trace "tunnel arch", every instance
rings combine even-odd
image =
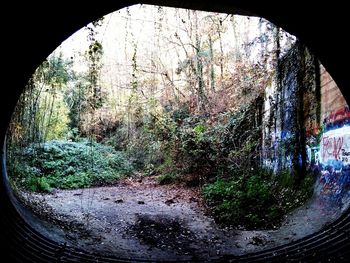
[[[107,1],[101,1],[97,4],[86,4],[71,6],[68,1],[61,1],[59,6],[52,8],[48,5],[32,4],[25,4],[21,6],[10,5],[10,10],[7,19],[16,18],[21,25],[20,27],[10,26],[5,29],[5,42],[6,46],[3,50],[7,67],[2,73],[4,82],[3,89],[4,94],[1,98],[1,106],[0,116],[1,128],[0,133],[2,146],[8,123],[16,101],[31,74],[43,59],[68,36],[89,22],[105,14],[124,7],[141,2],[147,4],[163,5],[168,6],[251,15],[258,15],[266,18],[298,37],[317,55],[336,81],[348,102],[350,98],[348,87],[350,83],[344,63],[349,60],[347,45],[342,36],[345,32],[346,18],[345,7],[334,4],[306,7],[302,1],[295,1],[282,9],[276,9],[276,4],[269,2],[254,3],[254,1],[230,1],[218,0],[214,2],[172,0],[168,1],[153,0],[135,1],[122,0],[117,2]],[[78,250],[70,250],[59,244],[46,239],[31,229],[19,215],[10,200],[6,180],[3,175],[0,192],[0,221],[2,244],[7,244],[2,247],[4,254],[12,257],[13,261],[36,262],[76,261],[95,262],[95,256],[80,254]],[[311,236],[284,246],[253,254],[246,255],[240,258],[230,258],[234,261],[284,261],[288,259],[297,259],[311,261],[322,261],[327,258],[345,261],[349,257],[350,245],[350,214],[348,210],[344,215],[326,229]],[[100,258],[105,262],[114,262],[129,259]],[[4,156],[5,148],[1,153],[2,165],[2,174],[6,172],[4,164]],[[325,19],[328,15],[336,12],[337,18]],[[230,259],[217,259],[225,261]]]

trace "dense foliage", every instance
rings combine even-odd
[[[314,179],[309,175],[304,180],[301,188],[296,189],[291,185],[285,185],[280,178],[281,174],[273,175],[271,172],[263,170],[252,170],[229,179],[218,179],[213,183],[207,184],[203,189],[204,196],[214,215],[218,222],[248,229],[267,228],[276,228],[282,219],[284,215],[302,204],[309,199],[312,193]]]
[[[53,140],[42,144],[30,144],[24,151],[17,154],[16,162],[11,164],[9,171],[11,177],[16,185],[32,191],[49,191],[54,188],[68,189],[73,188],[79,188],[105,185],[113,183],[122,177],[129,175],[132,171],[132,166],[123,153],[115,151],[110,147],[88,141],[73,142]]]

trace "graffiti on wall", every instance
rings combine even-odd
[[[307,141],[306,146],[307,150],[308,162],[317,165],[322,164],[323,166],[328,165],[339,167],[350,164],[350,113],[348,107],[346,106],[332,112],[324,118],[324,125],[323,132],[318,128],[306,132]]]
[[[271,83],[267,91],[264,104],[262,151],[262,160],[264,165],[276,173],[281,170],[291,170],[291,175],[294,168],[306,168],[308,172],[314,175],[318,183],[315,188],[316,195],[326,199],[330,199],[332,204],[344,205],[346,199],[350,200],[350,110],[336,84],[323,67],[316,67],[315,58],[302,46],[295,45],[280,61],[281,70],[278,81]],[[319,76],[319,87],[316,80]],[[316,72],[322,68],[322,72]]]
[[[345,200],[350,199],[350,127],[344,123],[334,126],[336,122],[348,120],[344,118],[344,113],[340,114],[343,117],[339,117],[339,110],[337,114],[330,115],[333,117],[327,119],[328,123],[333,125],[329,126],[331,129],[323,133],[320,139],[319,152],[318,151],[319,161],[317,165],[320,172],[319,175],[318,193],[322,198],[322,196],[332,200],[332,202],[342,206]]]
[[[326,125],[330,125],[339,123],[344,124],[344,122],[347,123],[350,119],[350,111],[348,106],[344,106],[346,107],[342,107],[332,112],[326,117],[325,116],[324,123]]]
[[[320,162],[324,165],[332,165],[337,167],[335,168],[341,168],[341,166],[350,164],[350,126],[345,126],[343,127],[326,132],[322,135],[320,145]]]
[[[323,128],[319,127],[311,127],[306,133],[307,141],[306,146],[308,166],[310,170],[315,171],[318,179],[315,190],[319,200],[322,200],[329,204],[343,207],[350,199],[350,115],[348,107],[346,106],[330,112],[323,120]]]

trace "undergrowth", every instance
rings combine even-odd
[[[292,182],[286,184],[285,171],[275,175],[268,171],[262,169],[258,171],[252,170],[248,173],[226,179],[219,178],[214,182],[206,184],[203,188],[203,196],[216,220],[220,223],[240,228],[251,229],[272,229],[277,227],[287,213],[304,203],[304,202],[312,196],[314,179],[311,175],[307,175],[299,187],[294,187]],[[288,174],[290,178],[293,175]]]
[[[42,144],[32,144],[20,152],[16,153],[16,158],[11,159],[15,161],[9,164],[9,170],[10,176],[18,187],[33,191],[49,191],[54,188],[69,189],[80,188],[105,185],[114,183],[120,178],[131,174],[133,168],[124,153],[116,151],[111,147],[92,142],[85,140],[78,142],[73,142],[53,140]]]

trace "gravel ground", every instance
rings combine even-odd
[[[78,246],[86,250],[126,258],[132,258],[158,260],[186,260],[197,259],[203,261],[227,255],[238,255],[256,251],[287,243],[313,233],[334,220],[342,213],[341,207],[335,205],[326,198],[318,196],[288,215],[280,227],[273,230],[253,231],[238,230],[220,227],[206,212],[198,188],[179,187],[179,185],[159,185],[153,176],[140,179],[127,179],[123,180],[115,186],[72,190],[57,190],[49,194],[34,194],[24,195],[24,199],[31,205],[42,220],[38,220],[34,217],[30,219],[32,225],[48,237],[71,246]]]

